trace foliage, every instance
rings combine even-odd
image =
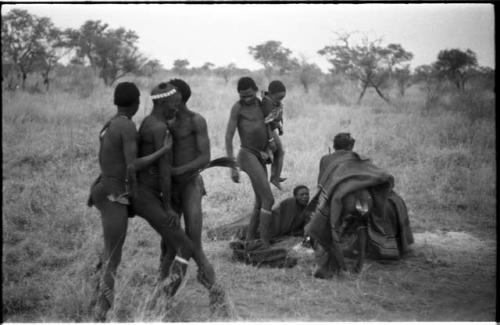
[[[465,83],[471,72],[477,65],[477,58],[475,53],[468,48],[465,52],[459,49],[447,49],[439,52],[437,60],[434,64],[436,69],[442,76],[450,81],[461,91],[465,90]]]
[[[188,60],[184,59],[176,59],[173,63],[173,70],[175,73],[184,74],[187,72],[187,68],[190,64]]]
[[[388,102],[389,100],[381,91],[385,87],[393,69],[400,67],[413,58],[413,54],[407,51],[400,44],[389,44],[383,47],[381,39],[370,40],[365,35],[361,40],[360,44],[351,44],[352,33],[337,33],[337,37],[333,45],[329,45],[317,52],[321,55],[325,55],[332,66],[331,72],[343,73],[351,78],[360,82],[362,88],[358,101],[360,103],[368,87],[373,87],[379,96],[383,99]]]
[[[29,14],[27,10],[13,9],[4,16],[2,16],[2,67],[5,67],[9,78],[16,80],[19,74],[23,90],[28,74],[38,70],[42,71],[47,87],[48,85],[48,74],[61,55],[60,49],[61,41],[61,31],[55,27],[50,19],[46,17],[39,17]]]
[[[233,63],[231,63],[226,66],[214,68],[215,75],[216,74],[220,76],[224,79],[225,83],[227,84],[231,76],[235,74],[237,68],[235,64]]]
[[[442,75],[437,70],[434,65],[423,65],[416,67],[414,73],[412,77],[412,82],[420,85],[421,89],[423,89],[426,95],[426,99],[424,107],[427,109],[434,106],[439,98],[442,92],[444,86],[443,81]]]
[[[263,65],[265,70],[266,75],[270,80],[272,76],[276,72],[281,75],[282,75],[298,67],[298,63],[297,60],[291,57],[292,52],[290,49],[283,47],[281,42],[272,40],[265,43],[254,46],[249,46],[249,53],[253,56],[255,60]]]
[[[296,70],[298,79],[301,84],[304,88],[304,92],[308,93],[310,86],[313,82],[318,81],[323,74],[320,68],[316,64],[307,62],[306,58],[302,58],[300,64],[297,64]]]
[[[65,32],[67,39],[66,46],[76,50],[74,61],[83,63],[87,60],[91,66],[96,69],[106,85],[111,85],[118,79],[131,72],[138,72],[144,60],[136,45],[138,38],[137,34],[133,31],[122,28],[114,29],[109,29],[107,24],[103,23],[99,20],[96,21],[88,20],[77,30],[68,28]]]
[[[156,72],[157,73],[164,68],[160,61],[156,59],[150,59],[142,65],[140,69],[139,74],[142,75],[149,77],[153,76]]]
[[[201,67],[202,70],[204,71],[208,71],[212,70],[215,66],[214,64],[210,62],[208,62],[204,63]]]
[[[400,68],[398,67],[393,70],[392,77],[396,82],[396,83],[400,96],[404,96],[405,94],[406,89],[411,85],[411,73],[409,65],[406,65]]]

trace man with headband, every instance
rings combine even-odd
[[[135,84],[128,82],[122,82],[116,86],[114,94],[114,103],[117,107],[117,114],[106,123],[99,135],[100,144],[99,157],[99,162],[101,173],[97,180],[92,184],[90,197],[88,202],[89,206],[95,205],[101,214],[104,239],[104,248],[103,263],[99,264],[102,271],[97,288],[97,299],[94,311],[94,321],[105,321],[107,311],[112,307],[114,296],[114,281],[119,263],[121,259],[122,249],[127,231],[128,219],[131,213],[130,208],[130,199],[136,195],[135,173],[154,162],[172,147],[171,139],[167,138],[156,147],[157,151],[152,150],[141,158],[137,158],[137,131],[135,125],[131,119],[138,111],[140,93]]]
[[[210,309],[212,313],[217,313],[221,316],[226,316],[229,312],[224,289],[216,280],[215,272],[203,250],[201,237],[202,233],[202,198],[206,193],[200,171],[210,163],[210,142],[207,130],[207,124],[203,116],[196,112],[189,110],[186,104],[191,94],[190,86],[181,79],[174,79],[169,81],[181,94],[179,109],[169,126],[174,139],[173,150],[172,189],[172,199],[173,205],[177,212],[183,215],[186,228],[186,233],[192,241],[194,252],[193,257],[197,263],[198,269],[197,280],[209,290]],[[162,240],[162,254],[168,265],[175,255],[175,251],[168,241]]]
[[[184,280],[189,258],[193,257],[193,247],[192,243],[180,226],[179,215],[173,210],[171,200],[171,184],[172,154],[167,153],[159,160],[147,168],[138,173],[138,185],[137,196],[133,202],[134,212],[145,219],[161,235],[162,241],[166,242],[173,248],[175,257],[173,263],[162,258],[160,262],[160,278],[154,298],[163,290],[169,296],[174,296],[177,292]],[[161,83],[151,91],[151,97],[153,101],[153,108],[151,114],[144,119],[139,130],[139,156],[146,156],[158,149],[166,138],[172,138],[167,123],[174,118],[181,102],[181,95],[171,84]]]

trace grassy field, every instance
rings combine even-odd
[[[375,164],[391,172],[396,180],[395,190],[406,200],[416,241],[413,255],[406,260],[390,263],[369,262],[360,275],[326,281],[312,278],[313,258],[303,251],[298,265],[291,269],[256,268],[233,262],[227,241],[210,242],[205,238],[205,248],[234,306],[233,321],[494,321],[496,301],[496,177],[495,98],[493,93],[474,91],[464,94],[445,93],[431,106],[425,104],[425,95],[416,87],[410,89],[405,97],[388,106],[369,92],[362,105],[327,103],[316,85],[307,95],[297,86],[290,89],[285,100],[285,132],[283,139],[286,151],[284,173],[288,178],[283,192],[274,191],[276,203],[289,196],[293,187],[302,182],[314,191],[320,157],[327,153],[333,137],[337,132],[348,131],[356,138],[355,150],[372,158]],[[97,256],[102,246],[102,233],[98,211],[85,205],[90,184],[97,174],[98,132],[107,119],[113,115],[112,91],[93,80],[92,87],[68,79],[48,93],[2,92],[3,203],[2,292],[4,322],[91,322],[89,303]],[[167,314],[145,312],[144,303],[155,283],[159,256],[159,238],[142,218],[131,218],[117,281],[115,305],[109,320],[123,322],[152,321],[209,321],[208,295],[195,278],[196,267],[192,262],[188,283]],[[230,108],[237,98],[234,79],[228,83],[217,77],[186,77],[194,92],[188,106],[204,115],[208,123],[213,159],[224,155],[224,134]],[[226,169],[209,169],[203,174],[208,194],[203,201],[205,230],[240,218],[252,208],[252,191],[248,178],[244,176],[240,185],[232,183]],[[142,90],[140,110],[134,119],[138,125],[152,107],[148,94],[159,78],[135,80]]]

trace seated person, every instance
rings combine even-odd
[[[293,196],[285,199],[279,203],[279,205],[272,209],[271,235],[271,239],[283,236],[302,236],[304,227],[308,220],[308,215],[306,209],[309,199],[309,190],[307,186],[303,185],[297,185],[293,191]],[[225,240],[229,239],[246,240],[246,232],[250,219],[248,215],[236,221],[210,230],[206,233],[210,239],[217,240]]]

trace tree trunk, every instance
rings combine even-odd
[[[357,104],[360,104],[365,92],[368,87],[368,83],[363,83],[363,87],[362,92],[361,92],[357,102]]]
[[[377,93],[386,103],[390,104],[390,103],[389,99],[384,96],[377,86],[372,83],[372,87],[376,90]]]

